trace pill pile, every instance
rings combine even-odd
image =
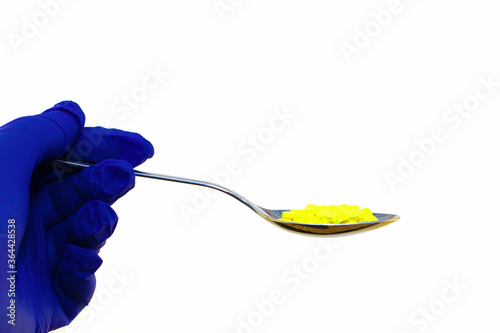
[[[348,205],[344,204],[340,205],[320,206],[312,204],[308,204],[305,209],[293,209],[289,211],[284,211],[282,214],[282,218],[277,221],[281,221],[314,224],[329,224],[352,223],[374,221],[378,220],[368,208],[359,209],[361,208],[356,205]]]

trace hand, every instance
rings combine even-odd
[[[90,301],[95,289],[96,282],[94,274],[102,262],[98,255],[99,250],[115,229],[118,219],[110,205],[134,187],[136,178],[132,169],[154,155],[152,144],[138,134],[103,128],[84,128],[85,115],[75,102],[65,101],[39,115],[19,118],[0,128],[0,322],[0,332],[44,333],[68,325]],[[60,166],[55,160],[61,157],[98,164],[80,171]]]

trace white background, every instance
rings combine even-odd
[[[213,1],[70,1],[60,5],[45,25],[39,1],[2,2],[0,8],[0,120],[2,124],[18,116],[36,114],[65,99],[77,101],[86,113],[88,127],[103,124],[141,133],[155,145],[156,155],[139,170],[212,180],[211,172],[222,171],[231,159],[240,162],[239,174],[231,176],[229,186],[258,204],[271,208],[299,208],[308,204],[359,204],[376,212],[400,214],[401,220],[383,229],[351,237],[334,239],[332,254],[318,248],[318,239],[291,234],[276,228],[230,197],[219,195],[187,220],[179,208],[193,205],[195,187],[138,179],[136,188],[114,206],[121,219],[118,228],[101,253],[105,263],[98,272],[98,288],[90,308],[66,332],[118,333],[137,332],[442,332],[498,331],[499,327],[498,212],[498,160],[500,88],[498,84],[464,121],[444,119],[448,109],[467,100],[472,103],[481,77],[500,82],[499,6],[493,1],[449,1],[402,0],[386,27],[379,28],[371,12],[388,8],[390,1],[301,1],[225,0],[231,11],[217,12]],[[170,74],[135,107],[120,113],[112,106],[124,95],[138,90],[150,67]],[[237,150],[252,136],[265,135],[276,110],[286,110],[295,116],[252,157]],[[342,43],[354,44],[358,29],[372,28],[370,40],[348,59],[341,50]],[[420,163],[391,189],[385,174],[397,174],[401,159],[412,157]],[[425,156],[414,141],[428,140],[439,127],[447,138]],[[41,26],[16,49],[10,41],[14,33],[20,37],[27,19]],[[284,293],[282,302],[261,312],[254,302],[266,304],[274,290]],[[294,265],[309,271],[307,278],[290,281]],[[450,282],[463,286],[454,294],[449,288]],[[418,312],[430,308],[428,320]],[[130,277],[120,281],[115,277],[125,273]],[[239,318],[252,325],[244,328]]]

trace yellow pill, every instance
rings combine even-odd
[[[319,206],[317,205],[312,204],[308,204],[307,206],[306,204],[306,209],[308,209],[315,210],[319,208]]]
[[[338,216],[341,222],[345,222],[348,221],[348,217],[344,214],[338,214]]]
[[[336,205],[330,205],[329,207],[332,212],[335,212],[338,208],[338,206]]]
[[[368,215],[366,214],[371,215],[372,215],[372,214],[371,210],[367,208],[365,208],[361,209],[362,216],[363,215]]]
[[[306,219],[310,222],[307,223],[317,224],[319,224],[323,223],[322,220],[315,216],[310,214],[311,215],[308,215],[304,218]]]
[[[363,215],[363,221],[366,222],[372,221],[376,221],[378,220],[374,215],[370,214],[365,214],[367,215]]]
[[[340,215],[345,215],[346,211],[347,213],[347,208],[345,207],[341,207],[339,206],[336,210],[335,212]]]
[[[301,213],[302,211],[302,209],[292,209],[289,211],[296,213]]]
[[[360,210],[360,207],[357,205],[351,205],[350,207],[349,205],[349,210],[355,209]]]
[[[329,221],[333,220],[334,218],[338,217],[338,214],[334,212],[328,210],[326,211],[321,211],[321,217],[326,220]]]
[[[349,207],[349,205],[345,204],[341,204],[343,205],[339,205],[339,208],[343,208],[348,209]]]
[[[345,215],[348,217],[349,221],[358,221],[356,220],[360,218],[360,210],[356,208],[353,208],[348,210]]]
[[[283,218],[292,218],[296,217],[296,213],[295,212],[287,211],[285,212],[283,212],[282,215]]]
[[[341,218],[337,216],[337,217],[330,221],[327,221],[328,224],[338,224],[342,222]]]
[[[303,209],[302,212],[305,214],[315,214],[315,211],[317,210],[313,209],[305,208],[307,209]]]
[[[328,206],[323,206],[319,208],[318,208],[316,212],[316,215],[320,217],[324,214],[322,213],[331,213],[331,211]]]
[[[333,224],[337,224],[341,222],[341,218],[339,217],[337,213],[333,212],[324,212],[322,216],[326,223]]]
[[[305,221],[309,219],[310,219],[311,214],[305,213],[302,215],[302,219]]]
[[[325,224],[325,221],[324,221],[320,219],[316,218],[312,220],[312,223],[315,224]]]

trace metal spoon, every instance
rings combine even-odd
[[[281,218],[284,211],[289,211],[289,209],[281,210],[275,210],[267,209],[257,205],[235,192],[223,186],[209,182],[185,178],[151,173],[134,170],[136,176],[161,180],[189,184],[211,188],[217,190],[233,197],[251,209],[264,219],[279,227],[292,232],[309,235],[325,237],[349,235],[362,232],[376,229],[392,223],[398,220],[399,216],[392,214],[386,214],[376,213],[372,214],[379,220],[370,222],[349,223],[341,224],[312,224],[278,221]],[[82,169],[94,165],[86,163],[70,161],[58,160],[61,164]]]

